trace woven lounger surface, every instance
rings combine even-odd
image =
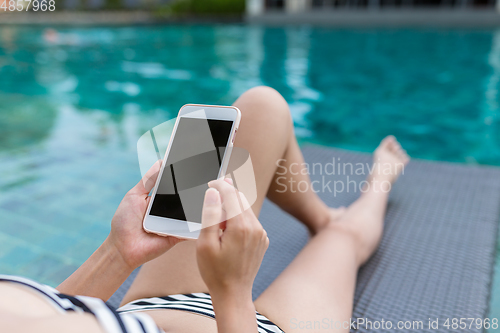
[[[385,319],[395,324],[399,321],[423,321],[424,328],[406,331],[450,332],[443,326],[445,318],[485,318],[487,314],[495,254],[498,224],[500,213],[500,168],[474,167],[455,164],[418,161],[412,161],[394,187],[390,197],[381,244],[375,254],[359,272],[355,297],[353,318],[366,318],[372,321]],[[259,219],[269,233],[270,245],[254,285],[253,296],[257,297],[293,259],[308,240],[307,230],[301,224],[266,200]],[[342,181],[346,187],[348,179],[358,184],[364,179],[364,175],[350,174],[350,167],[346,167],[347,175],[338,176],[325,175],[325,165],[335,159],[337,164],[351,163],[355,171],[361,167],[355,163],[371,164],[371,155],[324,148],[307,147],[302,151],[311,168],[311,179],[319,181],[315,187],[322,199],[332,206],[347,206],[359,196],[359,189],[355,192],[351,183],[349,192],[335,193],[333,181]],[[109,301],[113,306],[118,304],[134,278],[134,273]],[[439,318],[438,330],[428,328],[429,317],[433,320]],[[330,182],[330,190],[326,187],[322,189],[322,178]],[[318,165],[314,171],[311,163],[322,163],[322,175]],[[401,331],[395,328],[381,331]],[[482,331],[473,327],[469,331]],[[369,331],[361,327],[358,331]]]

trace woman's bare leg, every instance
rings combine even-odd
[[[250,153],[256,179],[257,193],[257,199],[252,207],[258,217],[266,193],[271,200],[306,224],[313,234],[328,222],[331,215],[338,212],[327,207],[312,190],[307,192],[283,193],[276,192],[274,179],[278,163],[288,168],[291,163],[303,163],[303,158],[293,132],[293,125],[287,103],[275,90],[265,87],[256,87],[244,93],[234,104],[242,111],[242,118],[234,146],[246,149]],[[139,298],[181,293],[202,292],[208,292],[207,288],[200,275],[196,264],[194,241],[186,241],[178,244],[164,255],[143,265],[137,277],[122,302],[126,303]],[[292,176],[298,181],[304,180],[309,182],[309,177],[305,175]],[[291,177],[288,173],[285,177]]]
[[[263,314],[287,332],[348,332],[353,303],[357,272],[360,266],[370,257],[377,247],[382,234],[384,217],[388,196],[387,188],[381,184],[385,181],[393,183],[409,159],[394,137],[387,137],[376,150],[374,156],[375,163],[392,165],[391,174],[387,175],[375,172],[369,179],[370,186],[367,192],[362,194],[360,198],[312,238],[306,246],[293,261],[263,293],[255,302],[257,310]]]

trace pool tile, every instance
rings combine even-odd
[[[72,247],[79,241],[78,237],[70,236],[61,233],[45,239],[45,240],[38,245],[43,249],[44,252],[52,254],[56,256],[67,257],[67,251]]]
[[[26,264],[19,270],[19,274],[35,280],[40,281],[47,278],[48,275],[53,272],[56,267],[61,267],[67,265],[59,258],[55,257],[48,254],[41,254]]]
[[[45,225],[49,226],[58,232],[61,233],[72,236],[79,235],[88,223],[89,224],[93,222],[92,218],[85,219],[85,217],[75,213],[66,211],[67,210],[60,210],[46,209],[40,213],[42,219]]]
[[[102,243],[106,238],[109,233],[110,229],[110,227],[111,226],[94,223],[95,224],[90,224],[85,227],[82,231],[82,233],[92,241],[95,242]]]
[[[8,266],[1,261],[0,262],[0,274],[11,275],[19,275],[19,270],[17,269],[11,268],[13,267]]]
[[[92,243],[87,241],[81,241],[74,244],[66,251],[66,255],[71,258],[77,263],[81,264],[91,256],[93,252],[97,249],[100,244],[100,243],[96,245],[96,242]]]
[[[39,253],[32,247],[24,245],[18,245],[2,257],[2,264],[8,267],[13,269],[20,270],[26,265],[39,256]]]
[[[4,234],[0,232],[0,262],[2,262],[2,258],[3,256],[8,254],[12,249],[18,245],[18,242],[12,237],[6,234]]]
[[[37,244],[41,242],[45,239],[53,235],[54,232],[46,229],[38,222],[22,216],[15,216],[15,214],[13,219],[12,214],[5,214],[5,212],[0,212],[0,232],[5,234],[30,243]],[[4,218],[8,216],[8,218]]]

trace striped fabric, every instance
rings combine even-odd
[[[140,311],[163,309],[169,309],[186,311],[195,313],[215,319],[215,315],[210,294],[205,293],[193,293],[189,294],[181,294],[159,297],[139,299],[129,303],[119,308],[117,312],[121,314],[132,313]],[[264,316],[256,312],[256,316],[259,333],[282,333],[283,331],[276,325]]]
[[[10,282],[20,284],[29,287],[45,298],[58,312],[63,313],[74,312],[85,313],[89,313],[95,316],[100,325],[106,333],[160,333],[162,332],[151,318],[145,314],[135,313],[126,314],[117,312],[101,300],[96,298],[83,296],[71,296],[60,293],[55,289],[49,286],[43,285],[29,279],[15,276],[4,275],[0,275],[0,281]]]

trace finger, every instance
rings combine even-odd
[[[228,222],[227,224],[228,228],[232,220],[236,218],[241,215],[242,211],[240,204],[240,199],[237,190],[222,179],[217,180],[209,183],[209,187],[216,189],[220,194],[223,206],[225,213],[225,218]]]
[[[255,215],[250,205],[247,200],[245,195],[241,192],[239,192],[241,201],[244,208],[245,209],[243,213],[244,219],[249,226],[259,234],[260,233],[264,234],[265,237],[267,237],[267,233],[258,219]]]
[[[214,188],[210,188],[206,191],[205,195],[202,213],[202,228],[198,239],[200,243],[204,243],[205,245],[212,246],[219,244],[219,231],[220,227],[219,224],[221,221],[222,209],[221,198],[218,191]]]
[[[173,245],[175,245],[179,243],[187,240],[188,239],[183,239],[171,236],[168,236],[169,239],[170,237],[170,241],[171,241]]]
[[[246,215],[250,214],[254,216],[253,211],[251,208],[251,206],[248,201],[246,197],[243,192],[238,192],[241,208],[243,209],[243,213]]]
[[[255,227],[262,227],[262,226],[252,210],[250,205],[243,192],[239,192],[240,201],[242,205],[243,211],[244,220],[248,222],[251,225]]]
[[[158,160],[146,173],[143,177],[136,185],[133,190],[137,193],[140,194],[149,194],[155,185],[159,172],[160,172],[162,160]]]
[[[266,231],[258,219],[255,215],[245,195],[241,192],[239,192],[241,201],[245,209],[243,213],[245,223],[254,231],[257,238],[262,242],[268,244],[269,241],[267,235]],[[267,244],[266,247],[267,249]]]

